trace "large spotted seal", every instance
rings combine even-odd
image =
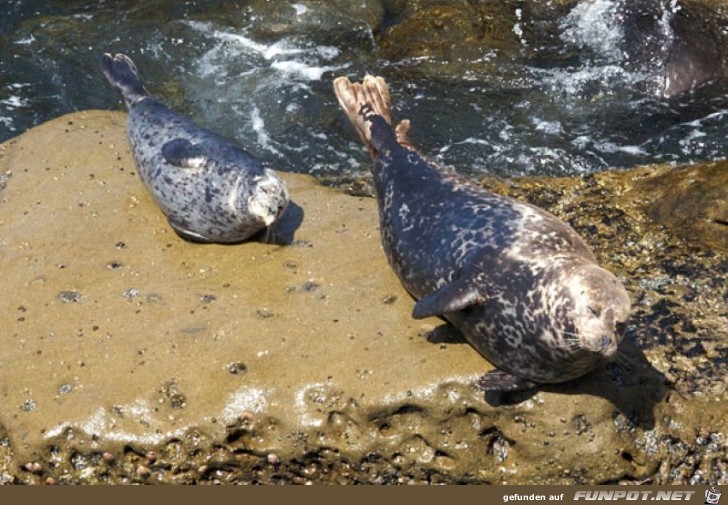
[[[245,240],[272,225],[288,205],[288,193],[285,185],[273,171],[265,167],[245,150],[210,131],[200,128],[186,118],[174,113],[154,98],[144,87],[133,62],[127,56],[104,54],[100,60],[101,69],[109,81],[121,94],[129,111],[127,125],[128,135],[140,177],[176,232],[186,239],[201,242],[235,243]]]
[[[461,331],[470,344],[500,370],[486,374],[478,381],[483,390],[518,391],[544,383],[557,383],[580,377],[615,355],[630,308],[629,296],[615,275],[599,267],[589,248],[574,230],[554,216],[534,206],[487,191],[421,158],[406,137],[410,122],[402,121],[395,130],[391,126],[391,99],[383,78],[367,76],[360,85],[340,76],[333,83],[340,104],[374,158],[372,171],[379,209],[381,238],[389,262],[406,289],[417,299],[413,317],[442,316]]]

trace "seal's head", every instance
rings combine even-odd
[[[578,344],[580,348],[600,355],[605,359],[610,359],[614,357],[619,343],[622,339],[627,320],[630,312],[630,299],[625,289],[619,280],[611,273],[595,264],[588,264],[577,268],[571,276],[567,285],[567,289],[574,304],[574,320],[579,338]]]
[[[265,169],[263,175],[255,176],[252,191],[247,201],[250,213],[267,227],[276,221],[283,213],[288,205],[289,199],[287,188],[281,179],[271,169]]]

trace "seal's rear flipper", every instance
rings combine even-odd
[[[409,139],[408,134],[411,127],[410,119],[403,119],[395,128],[395,134],[397,142],[403,147],[417,153],[417,150]]]
[[[471,277],[462,277],[440,288],[433,293],[419,300],[416,304],[413,313],[413,318],[418,319],[434,316],[438,316],[464,309],[472,305],[485,302],[487,297],[483,289],[483,279],[478,275]]]
[[[391,126],[391,97],[386,83],[383,78],[367,75],[361,83],[352,83],[347,77],[339,77],[334,80],[334,90],[339,103],[370,153],[374,157],[384,142],[397,141]],[[403,131],[408,130],[408,124]]]
[[[143,98],[150,96],[149,92],[145,89],[139,75],[136,67],[132,60],[123,54],[117,54],[113,56],[105,52],[100,59],[100,66],[102,71],[110,83],[121,93],[128,108]]]
[[[480,389],[486,392],[516,392],[528,390],[537,386],[538,384],[526,379],[521,378],[501,370],[495,370],[485,374],[479,378],[476,384]]]

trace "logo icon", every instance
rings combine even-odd
[[[717,505],[721,497],[722,492],[713,487],[712,487],[705,491],[705,495],[706,499],[705,503],[709,505]]]

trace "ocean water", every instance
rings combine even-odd
[[[368,171],[369,159],[338,107],[330,83],[339,74],[359,79],[368,72],[385,76],[393,94],[395,119],[411,118],[413,140],[423,153],[466,174],[527,175],[576,175],[652,163],[692,163],[725,158],[728,151],[728,90],[721,84],[670,98],[660,96],[658,59],[638,68],[625,62],[622,0],[585,0],[569,10],[546,0],[531,2],[539,8],[524,8],[529,2],[506,1],[513,44],[450,58],[424,55],[393,60],[384,56],[379,40],[397,20],[386,0],[339,1],[158,1],[120,0],[116,1],[6,0],[8,14],[0,21],[0,142],[63,113],[91,108],[122,109],[123,104],[98,71],[97,58],[102,52],[124,52],[135,60],[149,91],[173,108],[191,116],[200,124],[232,138],[275,169],[324,176],[354,176]],[[680,1],[665,0],[660,37],[671,38],[669,21]]]

